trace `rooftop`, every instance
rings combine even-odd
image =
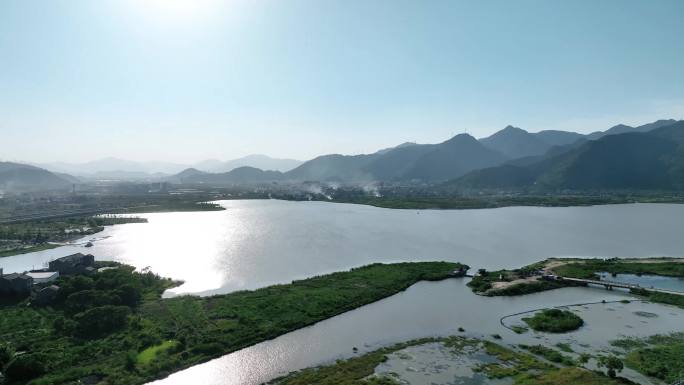
[[[13,273],[9,274],[6,274],[2,276],[2,278],[7,280],[22,279],[30,279],[31,277],[27,275],[18,273]]]
[[[43,279],[50,278],[54,276],[60,274],[57,272],[28,272],[30,273],[26,273],[26,275],[35,279]]]

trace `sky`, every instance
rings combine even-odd
[[[0,160],[81,162],[110,156],[141,161],[156,160],[189,163],[211,158],[230,159],[254,153],[305,160],[325,153],[367,153],[404,142],[436,143],[463,132],[484,137],[510,124],[534,132],[551,128],[589,133],[621,123],[637,125],[663,118],[684,119],[684,1],[579,0],[457,1],[425,0],[97,0],[0,0]]]

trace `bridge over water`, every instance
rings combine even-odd
[[[648,287],[644,287],[637,284],[632,284],[621,282],[601,280],[582,279],[576,278],[563,277],[559,277],[559,280],[575,282],[585,284],[591,284],[604,286],[606,289],[611,290],[615,287],[617,288],[634,289],[646,290],[648,291],[669,294],[680,295],[684,295],[684,292],[663,289]],[[680,382],[672,385],[684,385],[680,380]]]

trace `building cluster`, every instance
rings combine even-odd
[[[47,269],[30,271],[23,273],[18,273],[4,274],[0,267],[0,297],[12,297],[19,298],[32,296],[34,302],[38,304],[46,304],[51,302],[57,295],[59,291],[59,286],[50,283],[56,280],[60,276],[64,276],[80,274],[91,274],[97,271],[95,267],[95,260],[93,255],[89,254],[76,253],[72,255],[67,256],[50,261]]]

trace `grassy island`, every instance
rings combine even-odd
[[[4,301],[0,306],[0,364],[9,384],[50,384],[75,382],[86,379],[102,384],[140,384],[187,367],[280,335],[395,294],[422,280],[438,280],[446,278],[462,265],[446,262],[376,264],[260,289],[202,298],[189,296],[166,299],[160,299],[161,292],[177,283],[148,272],[137,272],[128,266],[112,264],[115,268],[93,274],[62,277],[55,283],[60,287],[58,296],[48,306],[38,306],[29,300]]]
[[[584,322],[580,317],[570,311],[557,309],[546,309],[536,313],[531,317],[523,318],[523,321],[529,325],[533,330],[538,331],[556,333],[562,333],[576,330],[583,326]]]

